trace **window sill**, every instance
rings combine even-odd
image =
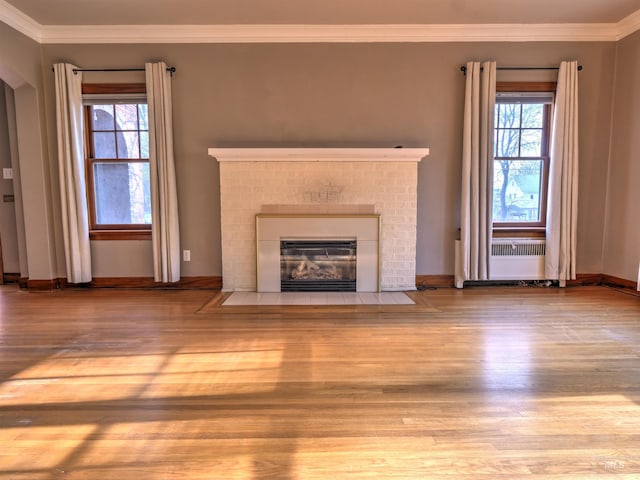
[[[89,232],[89,236],[90,240],[151,240],[152,234],[150,229],[143,230],[93,230]]]
[[[493,238],[515,238],[519,237],[534,238],[546,238],[546,233],[544,228],[493,228]]]

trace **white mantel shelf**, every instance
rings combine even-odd
[[[286,161],[305,162],[386,162],[392,161],[397,162],[419,162],[430,153],[428,148],[208,148],[208,154],[221,162],[282,162]]]

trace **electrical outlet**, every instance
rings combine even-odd
[[[190,261],[190,250],[183,250],[183,261],[188,262]]]
[[[13,179],[13,172],[12,168],[3,168],[3,179]]]

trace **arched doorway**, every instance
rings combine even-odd
[[[17,138],[15,114],[15,101],[12,88],[0,79],[0,268],[0,283],[11,282],[17,282],[21,276],[20,257],[20,250],[18,238],[18,232],[17,209],[21,211],[21,203],[19,200],[20,208],[17,208],[14,184],[15,180],[13,163],[17,163]],[[21,229],[25,231],[22,224]]]
[[[11,152],[11,160],[15,221],[15,233],[18,253],[19,273],[21,279],[29,286],[44,288],[55,286],[57,277],[56,258],[56,246],[53,221],[51,197],[51,182],[44,130],[44,110],[38,90],[0,60],[0,79],[10,88],[2,88],[8,114],[8,134]],[[2,176],[0,171],[0,181],[4,183]]]

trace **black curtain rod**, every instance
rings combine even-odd
[[[145,68],[113,68],[91,69],[83,69],[79,68],[77,69],[73,69],[74,74],[80,72],[126,72],[141,71],[145,71]],[[167,67],[166,70],[172,74],[176,72],[176,67]],[[53,67],[52,70],[53,72]]]
[[[559,67],[496,67],[496,70],[509,70],[513,71],[524,70],[522,71],[529,70],[559,70]],[[461,66],[460,70],[466,75],[467,66]],[[581,71],[583,69],[582,65],[578,65],[578,71]]]

